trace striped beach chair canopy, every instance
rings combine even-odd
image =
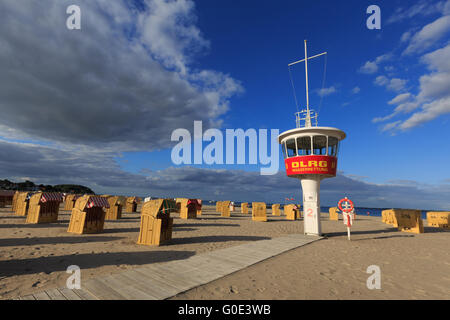
[[[0,197],[13,197],[16,191],[14,190],[0,190]]]
[[[41,203],[52,202],[62,202],[63,200],[63,194],[61,193],[42,193],[40,201]]]
[[[86,205],[87,208],[99,207],[110,208],[110,206],[107,198],[100,196],[90,196],[88,201]]]
[[[176,206],[176,202],[172,200],[168,199],[164,199],[162,202],[160,209],[160,212],[164,214],[165,213],[169,213],[177,210]]]

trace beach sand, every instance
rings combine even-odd
[[[381,217],[358,216],[352,228],[352,241],[347,241],[346,228],[341,221],[328,221],[328,214],[322,214],[322,228],[327,237],[311,244],[292,250],[210,283],[177,295],[171,299],[450,299],[450,235],[448,231],[424,226],[426,233],[418,234],[399,232],[394,228],[381,222]],[[184,259],[196,254],[258,240],[268,239],[294,233],[303,233],[303,221],[286,221],[284,216],[274,217],[268,214],[268,222],[252,222],[250,214],[232,213],[232,218],[221,218],[213,206],[204,206],[202,215],[199,219],[183,220],[174,214],[173,240],[169,244],[158,247],[137,245],[140,217],[139,213],[125,213],[119,221],[106,221],[104,233],[88,235],[78,235],[66,233],[71,212],[61,210],[58,223],[34,225],[25,224],[25,218],[13,216],[9,208],[0,208],[0,298],[7,299],[64,286],[70,274],[66,273],[67,266],[78,265],[81,269],[82,280],[101,275],[113,274],[147,264]],[[367,278],[371,275],[365,272],[369,265],[378,265],[381,270],[381,290],[369,290],[366,286]]]

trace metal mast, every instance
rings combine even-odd
[[[305,127],[310,127],[312,126],[311,119],[311,115],[309,105],[309,93],[308,72],[308,60],[318,57],[322,55],[327,54],[327,52],[324,52],[311,57],[308,57],[307,52],[307,40],[304,40],[305,58],[301,60],[288,64],[288,67],[304,61],[305,63],[305,69],[306,89],[306,112],[305,123]],[[300,119],[299,115],[297,119]]]

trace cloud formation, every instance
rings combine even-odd
[[[403,54],[421,53],[429,48],[446,35],[450,33],[450,15],[447,15],[440,18],[425,26],[411,37],[408,47],[404,50]],[[402,35],[402,40],[404,40],[403,37]]]
[[[405,119],[396,120],[382,125],[381,130],[394,132],[408,130],[446,114],[450,113],[450,44],[445,37],[450,33],[450,0],[432,4],[422,1],[412,7],[398,16],[400,20],[417,15],[426,15],[433,13],[438,13],[442,15],[415,32],[411,30],[402,34],[401,41],[406,47],[403,51],[402,57],[411,56],[425,67],[428,72],[419,77],[417,93],[412,92],[412,88],[406,88],[406,80],[395,78],[389,79],[385,76],[378,76],[374,82],[378,86],[385,86],[388,90],[402,92],[387,103],[395,107],[393,112],[385,116],[373,118],[373,122],[384,122],[400,115],[410,115]]]
[[[361,91],[362,90],[357,86],[352,89],[352,93],[355,94],[359,93]]]
[[[283,202],[286,197],[294,196],[298,202],[301,196],[301,186],[299,180],[287,177],[282,169],[278,174],[271,176],[261,176],[259,171],[253,172],[239,170],[207,169],[192,167],[171,167],[158,171],[144,170],[140,175],[123,171],[113,158],[114,154],[106,155],[77,150],[63,150],[35,145],[0,141],[0,154],[7,155],[0,157],[0,176],[14,180],[30,179],[38,183],[48,184],[65,183],[77,183],[86,185],[98,193],[102,193],[164,197],[198,197],[210,200],[256,201]],[[391,207],[433,209],[444,209],[450,207],[450,184],[444,184],[436,186],[423,185],[413,182],[391,181],[384,184],[376,184],[365,182],[363,177],[340,174],[336,178],[323,180],[321,188],[321,205],[335,205],[344,195],[350,197],[358,206],[375,207]]]
[[[391,114],[384,117],[373,119],[374,122],[386,121],[400,114],[407,114],[415,112],[405,120],[398,120],[394,122],[386,124],[382,129],[383,131],[398,130],[408,130],[428,121],[430,121],[444,114],[450,113],[450,44],[442,48],[431,52],[421,57],[420,61],[425,64],[430,72],[420,77],[419,82],[420,83],[418,93],[414,95],[410,92],[399,95],[388,103],[396,106],[394,110]]]
[[[392,59],[392,54],[386,54],[379,56],[373,61],[366,61],[366,63],[360,67],[359,72],[365,74],[372,74],[376,73],[379,69],[379,65],[384,62],[389,60]]]
[[[404,89],[407,82],[408,81],[404,79],[396,78],[389,79],[385,76],[381,75],[374,80],[374,84],[378,85],[379,86],[383,86],[387,88],[388,90],[397,92],[402,90]]]
[[[337,92],[337,90],[334,86],[330,86],[332,87],[318,89],[317,91],[318,95],[322,97],[327,96],[329,95]]]
[[[67,30],[65,9],[74,1],[47,1],[45,5],[32,1],[5,0],[0,2],[0,89],[0,135],[8,138],[31,139],[63,144],[83,145],[98,149],[119,151],[150,150],[168,147],[172,130],[179,128],[191,128],[194,120],[202,120],[205,128],[220,126],[220,118],[229,108],[230,98],[243,90],[242,85],[230,76],[219,71],[190,69],[189,64],[197,54],[204,52],[209,44],[197,27],[193,2],[189,0],[166,1],[158,0],[145,0],[141,9],[126,1],[77,1],[82,13],[81,30]]]

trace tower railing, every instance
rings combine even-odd
[[[310,127],[314,126],[317,127],[318,125],[318,114],[312,109],[305,109],[295,113],[296,121],[296,126],[297,128]]]

